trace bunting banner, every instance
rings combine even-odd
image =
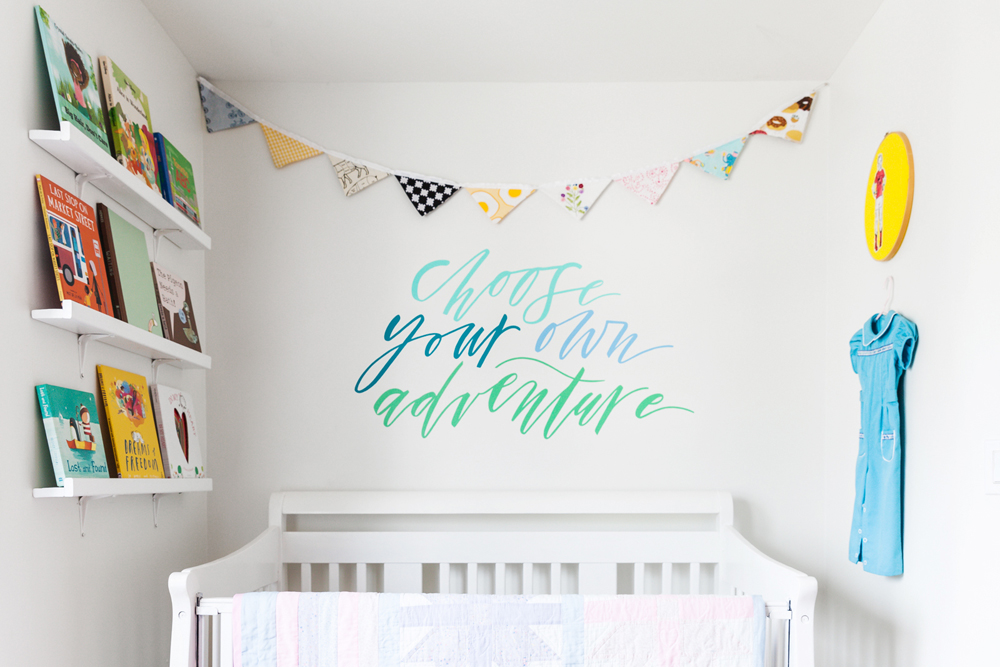
[[[738,139],[733,140],[715,149],[706,151],[687,160],[687,162],[699,167],[708,173],[724,180],[728,180],[737,159],[749,137],[745,136]]]
[[[656,167],[644,171],[623,176],[614,180],[630,191],[651,205],[656,205],[680,166],[680,162]]]
[[[682,164],[687,162],[722,180],[728,180],[750,136],[771,136],[799,143],[804,137],[807,121],[821,86],[759,122],[746,134],[688,157],[665,161],[654,167],[601,178],[575,179],[536,186],[521,184],[494,185],[457,183],[451,180],[407,172],[350,157],[317,145],[280,128],[258,116],[200,76],[198,82],[207,129],[210,133],[256,123],[260,125],[276,168],[323,154],[327,155],[336,172],[340,184],[346,196],[351,196],[390,176],[394,177],[419,215],[426,216],[461,189],[465,189],[491,221],[498,223],[538,189],[579,220],[584,218],[612,180],[651,205],[657,204]]]
[[[583,218],[613,179],[608,178],[585,180],[567,184],[545,185],[538,188],[557,202],[566,210],[579,220]]]
[[[342,188],[347,197],[355,194],[381,180],[391,175],[386,172],[371,168],[364,164],[359,164],[330,155],[328,155],[335,169]]]
[[[395,177],[417,212],[423,217],[435,209],[459,190],[460,186],[445,183],[433,182],[396,174]]]
[[[753,134],[763,134],[782,138],[796,142],[802,142],[809,113],[816,95],[815,91],[780,111],[775,113],[757,130]]]
[[[253,118],[247,116],[245,112],[236,105],[220,96],[214,89],[206,86],[204,81],[199,81],[199,90],[208,133],[235,128],[256,122]]]
[[[473,199],[492,221],[498,223],[509,213],[529,196],[536,191],[529,186],[519,185],[505,185],[498,188],[490,188],[466,186],[465,189],[469,192]]]
[[[278,131],[273,128],[261,123],[261,127],[265,136],[275,167],[281,168],[293,163],[323,154],[323,151],[311,147]]]

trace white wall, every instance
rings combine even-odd
[[[766,552],[813,573],[822,563],[822,456],[825,229],[821,222],[830,108],[821,95],[803,145],[762,137],[752,139],[727,183],[685,164],[658,206],[650,207],[614,183],[582,222],[577,222],[542,194],[535,194],[497,226],[488,221],[464,192],[424,219],[417,216],[395,182],[380,183],[348,199],[343,194],[329,162],[323,156],[275,171],[259,128],[246,127],[206,137],[207,200],[214,205],[216,249],[206,258],[216,356],[208,381],[212,404],[210,425],[223,443],[212,452],[216,490],[210,503],[211,552],[221,556],[265,527],[267,496],[276,489],[724,489],[735,492],[739,524]],[[219,82],[220,87],[274,123],[334,149],[396,167],[463,180],[544,182],[564,177],[607,174],[657,162],[731,139],[765,115],[808,92],[810,83],[569,85],[389,84],[320,86]],[[646,345],[675,344],[624,365],[578,356],[561,362],[548,351],[532,354],[538,327],[500,340],[489,360],[530,355],[628,388],[648,386],[695,413],[664,412],[638,422],[629,411],[614,414],[600,434],[568,423],[552,439],[517,432],[508,407],[493,415],[475,405],[457,428],[443,423],[424,440],[412,415],[386,429],[372,410],[377,395],[388,386],[412,389],[415,395],[437,389],[455,363],[443,348],[430,359],[410,348],[376,388],[359,396],[352,387],[363,369],[389,346],[380,337],[391,316],[427,314],[429,330],[444,331],[457,325],[443,315],[442,297],[420,304],[408,295],[415,272],[428,261],[447,258],[456,266],[486,247],[492,271],[577,261],[587,281],[599,278],[623,296],[597,303],[601,317],[626,320]],[[463,389],[482,390],[501,372],[465,364]],[[465,320],[493,327],[504,310],[498,300],[477,306]],[[562,303],[549,319],[563,320],[582,309]],[[525,376],[556,383],[540,372],[525,370]]]
[[[996,664],[995,635],[1000,619],[994,600],[1000,588],[1000,578],[994,565],[1000,556],[1000,496],[984,495],[984,440],[999,438],[996,333],[1000,320],[996,305],[1000,269],[995,257],[1000,237],[993,198],[998,169],[992,159],[999,142],[982,110],[995,108],[999,97],[993,85],[998,70],[995,42],[1000,16],[996,4],[967,0],[947,5],[919,0],[886,0],[832,79],[832,132],[826,242],[827,276],[825,367],[824,543],[829,565],[820,583],[820,649],[826,664],[908,666]],[[866,574],[847,560],[858,423],[857,381],[849,362],[847,340],[883,302],[882,284],[886,275],[895,276],[895,308],[919,326],[920,340],[912,369],[905,375],[906,417],[904,576],[887,579]],[[909,230],[900,252],[889,263],[875,263],[866,252],[863,237],[863,196],[871,161],[885,131],[904,131],[912,143],[915,166],[915,192]]]
[[[4,204],[3,260],[0,264],[0,338],[4,346],[0,402],[3,406],[5,475],[0,490],[0,560],[7,577],[0,612],[4,665],[126,666],[163,663],[167,659],[170,610],[165,580],[170,572],[204,560],[206,553],[206,494],[166,497],[160,503],[159,528],[153,528],[150,498],[134,496],[95,501],[88,512],[86,537],[80,536],[74,499],[33,500],[31,488],[55,484],[33,387],[44,382],[97,393],[94,366],[101,363],[149,375],[149,361],[98,343],[91,344],[85,377],[79,378],[75,336],[31,319],[30,309],[57,306],[57,297],[34,178],[37,172],[72,190],[72,172],[27,139],[29,128],[56,129],[57,125],[31,1],[0,4],[0,61],[5,62],[5,120],[0,126],[0,199]],[[108,54],[149,94],[154,128],[168,135],[191,160],[199,179],[202,172],[202,124],[193,70],[140,3],[132,0],[48,1],[43,5],[55,22],[94,57]],[[159,259],[187,277],[192,286],[200,331],[207,332],[211,320],[205,316],[203,253],[181,253],[165,242]],[[204,415],[204,373],[162,368],[160,380],[193,390]],[[108,200],[90,188],[84,196],[91,203]]]

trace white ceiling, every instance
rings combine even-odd
[[[200,74],[216,80],[326,82],[439,82],[482,81],[533,82],[824,80],[832,74],[882,0],[604,0],[488,0],[142,0]]]

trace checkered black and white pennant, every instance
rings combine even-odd
[[[418,213],[423,216],[428,214],[462,188],[460,186],[426,181],[396,174],[395,177]]]

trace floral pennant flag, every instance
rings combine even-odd
[[[541,186],[540,189],[556,201],[579,220],[583,218],[599,197],[611,182],[611,178],[572,182],[568,184]]]
[[[745,136],[729,142],[715,149],[707,151],[686,160],[688,162],[702,169],[707,173],[726,180],[728,179],[739,155],[749,137]]]
[[[213,89],[207,86],[203,81],[199,80],[198,82],[207,131],[210,133],[234,128],[257,122],[245,113],[242,109],[218,95]]]
[[[289,164],[303,160],[322,154],[323,151],[313,148],[266,125],[261,124],[275,167],[281,168]]]
[[[359,164],[330,155],[328,155],[336,171],[340,183],[346,195],[350,196],[389,176],[387,172],[380,171],[363,164]]]
[[[536,191],[524,185],[506,185],[498,188],[466,187],[473,199],[493,222],[499,223],[505,216],[529,196]]]
[[[427,181],[397,174],[393,174],[409,199],[411,203],[420,215],[424,216],[434,210],[462,187],[457,185]]]
[[[653,206],[657,203],[680,166],[679,162],[663,166],[660,166],[641,172],[631,174],[615,179],[618,183]]]
[[[814,91],[781,111],[777,112],[768,119],[760,129],[751,134],[763,134],[782,138],[796,142],[800,142],[804,134],[809,113],[818,92]]]

